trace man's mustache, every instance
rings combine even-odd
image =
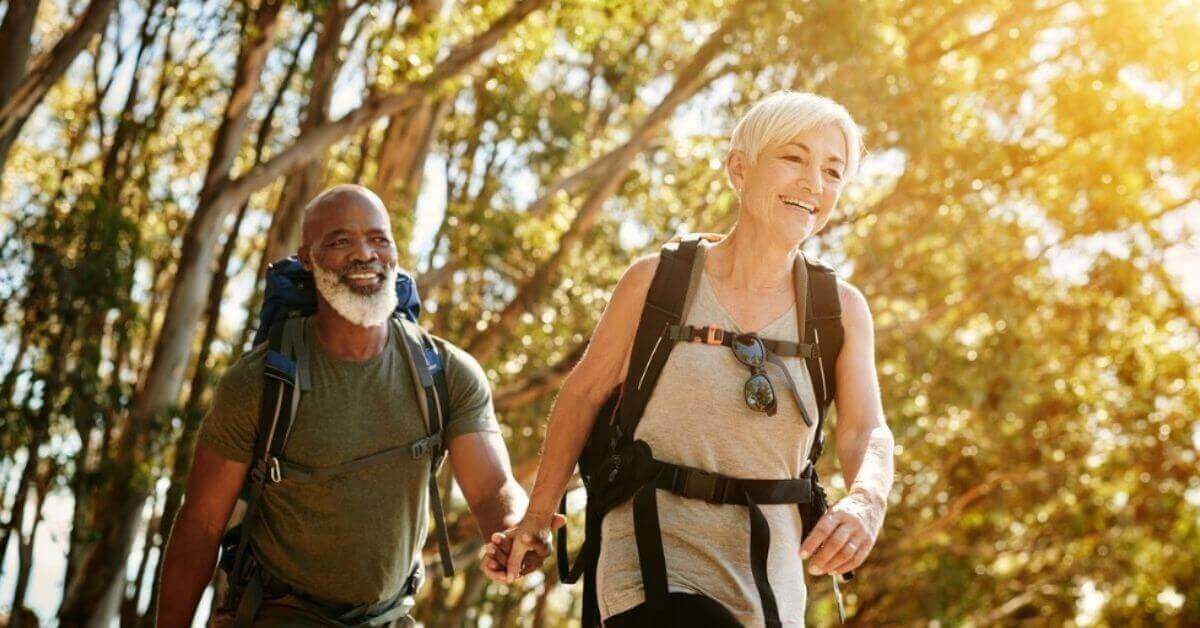
[[[377,274],[386,275],[388,268],[384,265],[380,263],[356,263],[342,269],[338,273],[338,277],[343,278],[352,274],[368,272],[372,272]]]

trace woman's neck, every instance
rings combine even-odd
[[[792,281],[792,271],[798,251],[797,247],[780,242],[775,234],[767,233],[752,224],[738,222],[728,236],[709,248],[706,270],[709,275],[722,283],[753,292],[772,292],[789,287]]]

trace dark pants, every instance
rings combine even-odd
[[[670,592],[668,602],[672,617],[672,626],[704,626],[708,628],[737,628],[741,625],[731,612],[719,603],[705,596],[687,593]],[[641,604],[629,610],[611,617],[603,622],[605,628],[665,628],[654,621],[646,604]]]

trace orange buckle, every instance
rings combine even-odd
[[[711,345],[718,345],[722,344],[724,330],[716,327],[715,325],[709,325],[705,328],[705,333],[703,343]]]

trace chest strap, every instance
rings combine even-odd
[[[415,440],[408,444],[388,449],[343,463],[327,467],[314,467],[302,465],[273,457],[271,464],[270,479],[274,482],[285,480],[301,483],[310,483],[344,475],[380,464],[397,460],[426,458],[441,448],[441,432]]]
[[[770,527],[759,505],[768,504],[807,504],[812,498],[810,474],[813,468],[807,465],[800,478],[772,480],[736,478],[655,460],[653,476],[635,492],[633,499],[634,530],[647,606],[654,619],[668,625],[669,620],[667,575],[658,510],[657,493],[659,488],[688,499],[700,499],[713,504],[741,505],[747,507],[750,521],[749,549],[751,570],[761,601],[765,626],[778,627],[782,625],[775,596],[769,582],[767,565],[770,543]]]
[[[738,332],[723,329],[712,325],[701,327],[697,327],[689,325],[669,325],[664,335],[668,339],[672,340],[730,347]],[[814,354],[814,345],[810,343],[798,343],[787,341],[760,338],[765,348],[773,354],[783,357],[796,357],[811,358]]]
[[[785,341],[759,338],[767,351],[766,360],[779,368],[800,412],[802,418],[807,426],[812,427],[814,423],[806,408],[790,371],[780,358],[785,357],[799,357],[810,358],[814,353],[814,345],[807,343],[796,343]],[[686,325],[668,325],[662,337],[672,340],[730,347],[739,333],[713,326],[697,327]]]

